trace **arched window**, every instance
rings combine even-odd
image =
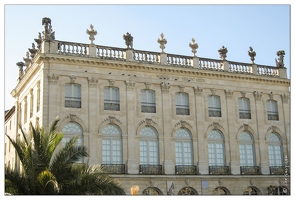
[[[268,100],[267,103],[267,108],[268,120],[279,120],[278,110],[277,106],[277,102],[273,100]]]
[[[240,145],[239,143],[240,159],[240,166],[254,166],[255,164],[254,150],[253,139],[251,135],[247,132],[243,132],[239,135]]]
[[[65,145],[69,140],[75,136],[78,136],[78,139],[75,145],[77,146],[81,146],[84,145],[83,140],[83,130],[81,126],[78,123],[74,122],[69,122],[63,127],[62,131],[64,134],[62,141],[62,144]],[[82,162],[83,160],[84,159],[80,159],[79,162]]]
[[[230,195],[230,193],[228,189],[224,187],[218,186],[220,187],[215,188],[212,193],[212,195]]]
[[[275,133],[272,133],[268,135],[268,146],[269,160],[270,166],[283,166],[283,158],[282,151],[281,140],[279,136]]]
[[[242,119],[251,119],[250,104],[250,102],[248,98],[239,98],[239,118]]]
[[[158,141],[158,135],[157,131],[153,128],[149,126],[146,126],[142,128],[140,132],[140,164],[147,164],[158,165],[159,163]]]
[[[221,117],[221,108],[220,97],[215,95],[210,95],[212,96],[208,96],[208,111],[209,117]]]
[[[141,90],[141,112],[146,113],[156,113],[155,95],[155,92],[152,90],[146,89],[145,90]]]
[[[105,164],[122,164],[122,133],[119,127],[113,124],[108,124],[110,125],[105,126],[102,131],[103,138],[102,141],[102,163]]]
[[[192,165],[193,163],[192,147],[192,143],[191,134],[189,130],[185,128],[181,128],[177,130],[175,134],[175,151],[176,165]]]
[[[73,83],[67,83],[69,84],[65,84],[65,107],[76,108],[81,108],[81,85]]]
[[[113,87],[105,87],[104,90],[104,110],[112,110],[119,111],[120,109],[120,103],[119,92],[119,88]]]
[[[185,187],[181,189],[178,193],[178,195],[198,195],[197,191],[193,188],[191,187]]]
[[[250,186],[246,188],[243,194],[244,195],[261,195],[261,193],[259,189],[257,187],[253,186]]]
[[[223,166],[225,165],[225,161],[224,144],[224,140],[223,136],[221,132],[217,130],[212,130],[208,135],[208,152],[209,162],[209,166]]]
[[[142,194],[145,195],[163,195],[162,191],[158,188],[156,187],[149,187],[145,189],[144,189]]]
[[[176,93],[176,115],[189,115],[190,111],[189,113],[189,95],[185,93],[181,92],[180,93]]]

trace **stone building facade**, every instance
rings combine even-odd
[[[106,171],[121,182],[126,194],[130,194],[130,188],[134,185],[139,186],[139,194],[197,194],[201,195],[224,194],[240,195],[245,194],[289,194],[290,176],[288,165],[290,156],[290,84],[283,61],[284,51],[277,51],[278,59],[275,67],[259,65],[254,62],[256,54],[251,47],[248,53],[252,63],[229,62],[226,58],[227,49],[223,47],[218,50],[220,60],[196,57],[198,45],[193,38],[190,46],[194,56],[186,56],[169,54],[164,51],[167,41],[162,33],[158,40],[162,52],[152,52],[133,49],[133,38],[129,32],[123,35],[127,48],[121,48],[102,46],[94,44],[96,32],[92,24],[87,32],[91,44],[76,43],[56,40],[49,18],[43,18],[44,30],[36,40],[37,47],[33,44],[23,61],[18,63],[20,80],[11,94],[15,99],[15,105],[5,117],[5,132],[17,138],[19,131],[16,124],[21,124],[27,131],[29,122],[47,127],[55,118],[59,117],[59,130],[65,132],[65,140],[74,135],[80,135],[79,143],[88,147],[90,156],[80,161],[92,165],[103,165]],[[20,168],[14,152],[9,150],[9,143],[6,137],[5,142],[5,166]]]

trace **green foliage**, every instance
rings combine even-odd
[[[84,195],[88,194],[97,195],[121,195],[125,193],[118,183],[107,174],[103,173],[101,167],[95,166],[91,167],[81,163],[77,163],[81,158],[89,156],[88,155],[86,146],[77,146],[76,144],[78,137],[76,136],[72,137],[65,145],[61,146],[61,142],[64,134],[57,131],[58,119],[54,120],[49,129],[34,127],[30,122],[30,130],[28,134],[25,133],[21,127],[22,139],[13,140],[10,136],[6,135],[12,144],[16,151],[22,167],[22,173],[18,172],[16,169],[12,170],[6,167],[5,170],[5,192],[10,194],[21,195],[43,195],[47,194]]]

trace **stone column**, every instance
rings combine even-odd
[[[84,136],[87,137],[87,141],[84,142],[86,146],[91,147],[90,149],[89,147],[89,163],[92,164],[98,164],[97,159],[97,152],[101,151],[101,146],[98,146],[97,141],[97,137],[98,133],[97,126],[98,121],[97,116],[99,116],[99,105],[98,96],[97,94],[99,90],[98,89],[98,78],[96,78],[92,76],[93,77],[88,77],[88,127],[88,131],[87,135]]]
[[[161,86],[161,90],[162,96],[161,94],[162,100],[162,118],[163,132],[164,138],[158,137],[160,138],[158,139],[163,141],[162,145],[160,140],[159,143],[159,147],[163,147],[163,149],[159,149],[160,155],[164,155],[163,161],[164,171],[165,169],[165,174],[175,174],[175,163],[173,162],[174,158],[174,153],[170,153],[174,151],[174,147],[171,147],[171,143],[170,141],[172,130],[172,126],[171,122],[172,120],[171,105],[173,105],[171,101],[171,97],[169,92],[170,88],[170,84],[165,82],[162,82],[160,86]]]
[[[127,151],[127,172],[130,174],[138,174],[139,170],[139,161],[136,157],[137,149],[134,147],[139,144],[135,144],[136,132],[136,128],[134,127],[138,126],[135,124],[136,114],[136,107],[133,105],[136,105],[136,95],[134,89],[135,91],[135,82],[130,79],[131,80],[125,81],[126,85],[126,102],[128,102],[126,105],[127,127],[126,132],[127,130],[127,148],[125,152]]]
[[[233,96],[233,92],[232,91],[228,89],[229,90],[225,90],[226,102],[227,115],[228,131],[229,147],[230,155],[226,155],[231,157],[229,157],[229,161],[231,172],[232,174],[237,175],[235,174],[240,174],[240,170],[239,163],[237,158],[238,150],[237,146],[236,148],[237,143],[235,135],[235,119],[236,113],[235,115],[236,110],[234,106],[233,107],[234,104],[232,96]]]
[[[195,100],[196,124],[196,130],[198,141],[198,146],[196,146],[194,141],[194,159],[195,163],[198,167],[199,174],[207,174],[209,173],[208,169],[208,165],[207,154],[208,156],[207,150],[206,152],[207,147],[204,143],[204,138],[205,128],[203,123],[197,123],[205,120],[204,106],[203,99],[204,99],[203,94],[203,89],[198,87],[194,87]]]

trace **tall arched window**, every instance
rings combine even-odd
[[[212,130],[208,135],[208,152],[209,162],[209,166],[223,166],[225,165],[225,161],[224,144],[224,140],[223,136],[221,132],[217,130]]]
[[[283,158],[282,151],[281,140],[279,136],[275,133],[272,133],[268,135],[268,146],[269,160],[270,166],[283,166]]]
[[[84,145],[83,140],[83,130],[81,126],[78,123],[74,122],[69,122],[63,127],[62,132],[64,132],[64,135],[62,140],[62,144],[65,145],[69,140],[75,136],[78,136],[78,139],[75,145],[80,146]],[[84,160],[82,159],[81,159],[77,162],[81,162]]]
[[[104,110],[112,110],[119,111],[120,109],[120,103],[119,92],[119,88],[113,87],[105,87],[104,90]]]
[[[268,120],[279,120],[278,110],[277,105],[277,101],[273,100],[268,100],[267,103],[267,108]]]
[[[176,114],[179,115],[189,115],[189,95],[185,93],[181,92],[180,93],[176,93]]]
[[[105,164],[122,164],[122,134],[121,129],[117,126],[113,124],[108,124],[102,131],[103,138],[102,141],[102,163]]]
[[[158,141],[158,135],[157,131],[153,128],[149,126],[145,126],[145,127],[141,129],[140,134],[140,164],[146,164],[157,165],[159,164],[159,160]]]
[[[177,130],[175,134],[175,151],[176,165],[191,165],[193,164],[192,145],[192,141],[190,131],[185,128],[181,128]]]
[[[76,108],[81,108],[81,85],[73,83],[67,83],[69,84],[65,84],[65,107]]]
[[[248,132],[243,132],[239,135],[240,145],[239,143],[240,157],[240,165],[243,166],[253,166],[255,165],[254,152],[253,138],[252,137]]]
[[[141,90],[141,112],[146,113],[156,113],[155,95],[155,92],[152,90],[146,89],[145,90]]]
[[[239,118],[242,119],[251,119],[250,104],[250,102],[248,98],[246,98],[242,97],[244,98],[239,98]]]
[[[220,97],[216,95],[210,95],[212,96],[208,96],[208,111],[209,117],[221,117],[221,108]]]

